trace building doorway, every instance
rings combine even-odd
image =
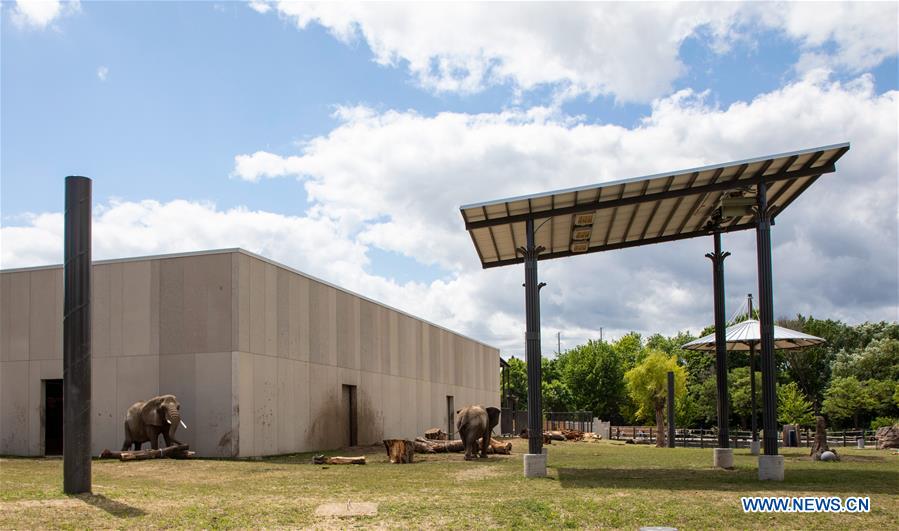
[[[358,419],[357,396],[357,387],[353,385],[343,385],[343,390],[344,400],[348,408],[348,442],[349,446],[358,446]]]
[[[446,432],[448,435],[449,440],[453,440],[455,437],[455,418],[454,397],[450,395],[446,396],[447,412],[447,428]]]
[[[44,455],[62,455],[63,451],[63,379],[43,380],[44,394]]]

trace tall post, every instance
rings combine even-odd
[[[750,420],[752,436],[752,442],[751,447],[754,454],[758,454],[758,438],[757,413],[756,382],[755,384],[756,363],[755,354],[756,346],[756,342],[750,342],[750,381],[751,411]],[[753,311],[752,298],[752,294],[748,294],[748,314],[750,319],[752,319]]]
[[[64,492],[68,494],[91,492],[91,299],[91,180],[85,177],[71,176],[65,182],[64,272],[63,359],[63,395],[64,419],[63,442],[64,466]]]
[[[667,407],[668,435],[668,448],[675,448],[675,404],[674,400],[675,392],[675,380],[673,371],[669,371],[667,374],[668,396]]]
[[[773,287],[770,230],[771,223],[767,200],[767,184],[763,181],[758,184],[757,201],[757,224],[756,229],[759,293],[759,309],[763,412],[763,440],[764,456],[759,457],[759,479],[783,480],[783,462],[782,455],[778,460],[777,421],[776,370],[774,355],[773,324]]]
[[[525,262],[526,327],[526,358],[528,381],[528,429],[529,441],[528,446],[530,454],[541,454],[543,438],[541,372],[541,349],[539,305],[539,290],[537,270],[537,258],[541,249],[535,245],[534,224],[533,219],[527,219],[526,224],[526,246],[524,250]]]
[[[721,251],[721,233],[716,229],[713,235],[714,243],[714,252],[706,255],[712,261],[713,267],[714,302],[715,340],[716,344],[716,364],[717,404],[718,432],[718,448],[729,448],[729,405],[727,375],[727,365],[724,278],[724,260],[730,253]]]

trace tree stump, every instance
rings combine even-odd
[[[837,457],[837,461],[839,457],[835,450],[829,449],[827,442],[827,436],[825,420],[823,416],[817,416],[816,421],[816,427],[814,444],[811,449],[810,454],[816,462],[817,461],[821,460],[821,455],[826,451],[832,451]]]
[[[388,439],[383,441],[389,459],[391,463],[398,464],[412,463],[414,456],[415,446],[412,441],[397,439]]]
[[[443,430],[439,428],[432,428],[425,431],[425,438],[431,440],[447,440],[448,438],[447,434]]]

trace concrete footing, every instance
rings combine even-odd
[[[752,440],[754,441],[750,441],[750,451],[751,455],[759,455],[760,451],[760,441],[758,440]]]
[[[730,448],[715,448],[714,450],[713,463],[715,467],[728,469],[733,468],[733,450]]]
[[[758,458],[758,470],[759,480],[784,481],[784,457],[781,455],[760,455]]]
[[[546,467],[546,454],[543,453],[539,454],[523,454],[524,472],[525,477],[545,477],[547,472]]]

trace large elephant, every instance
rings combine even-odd
[[[125,415],[124,424],[125,439],[121,450],[126,452],[132,444],[135,450],[139,450],[144,442],[150,441],[152,449],[158,449],[158,437],[162,433],[167,447],[173,444],[183,444],[174,437],[179,424],[186,426],[181,419],[180,404],[174,395],[162,395],[143,402],[137,402],[130,407]]]
[[[485,408],[479,405],[471,405],[457,411],[456,427],[465,446],[465,460],[472,460],[478,451],[477,442],[481,438],[480,457],[486,458],[487,450],[493,430],[499,422],[501,413],[500,409],[493,407]]]

